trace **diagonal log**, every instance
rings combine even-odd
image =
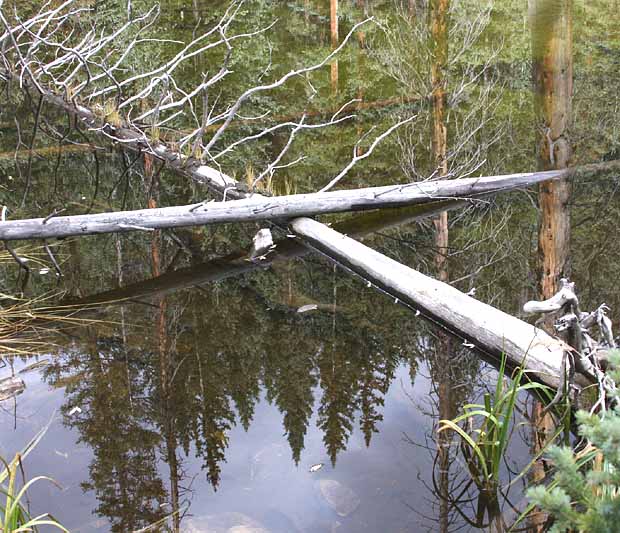
[[[447,199],[474,198],[489,194],[521,188],[545,181],[583,174],[600,168],[603,165],[589,165],[572,171],[558,170],[487,177],[419,182],[409,184],[273,197],[253,195],[237,200],[139,210],[6,221],[0,224],[0,240],[8,241],[13,240],[58,238],[117,232],[122,232],[238,222],[291,219],[296,217],[400,207]],[[615,166],[620,168],[620,163],[616,162]]]
[[[473,342],[478,348],[496,357],[504,354],[512,367],[524,364],[530,374],[538,380],[554,388],[561,386],[561,364],[566,344],[536,327],[480,301],[466,295],[450,285],[424,275],[314,220],[307,218],[298,218],[290,223],[291,230],[302,237],[313,247],[352,272],[360,276],[399,301],[418,309],[427,317],[439,323],[451,331]],[[585,376],[582,385],[594,381],[594,376]]]

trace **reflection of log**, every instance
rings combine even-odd
[[[20,158],[27,158],[32,156],[47,157],[60,154],[64,155],[76,153],[89,152],[96,150],[104,150],[101,148],[93,145],[76,143],[78,144],[69,144],[53,146],[41,147],[31,150],[25,149],[2,152],[0,152],[0,160],[4,160]]]
[[[291,221],[291,229],[312,246],[397,299],[418,309],[428,317],[440,323],[452,331],[472,341],[481,349],[495,356],[505,355],[512,366],[519,365],[525,358],[525,365],[538,380],[555,388],[560,385],[560,370],[565,344],[530,324],[466,295],[452,286],[426,276],[379,253],[356,241],[311,219],[301,218]]]
[[[308,254],[310,250],[294,239],[277,240],[275,250],[267,255],[265,260],[254,262],[249,260],[249,253],[240,252],[205,263],[164,273],[157,277],[94,295],[72,302],[72,308],[100,304],[124,303],[130,300],[144,299],[163,295],[202,284],[220,281],[267,267],[272,264],[286,261]],[[458,208],[464,205],[464,201],[445,201],[398,209],[387,213],[370,213],[351,218],[333,226],[339,231],[357,238],[362,238],[370,234],[431,216],[443,211]]]
[[[23,392],[25,388],[25,384],[23,380],[15,376],[11,376],[0,380],[0,402],[8,399],[13,398]]]
[[[265,198],[259,195],[239,200],[131,211],[8,221],[0,223],[0,240],[11,240],[78,236],[101,233],[120,232],[223,223],[286,219],[303,216],[398,207],[449,198],[469,198],[491,193],[519,188],[552,179],[584,176],[604,169],[620,167],[620,161],[597,165],[589,165],[572,169],[453,180],[429,181],[410,184]]]

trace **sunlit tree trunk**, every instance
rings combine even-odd
[[[536,128],[539,136],[537,147],[538,168],[545,170],[565,168],[570,164],[571,149],[568,135],[571,117],[573,79],[572,48],[572,0],[529,0],[529,13],[532,41],[532,51],[536,120]],[[547,299],[557,292],[560,278],[569,274],[570,228],[570,214],[569,210],[570,188],[568,180],[548,182],[539,187],[539,203],[541,214],[538,251],[539,261],[539,289],[541,298]],[[554,428],[554,424],[549,415],[544,415],[542,403],[535,401],[532,410],[532,455],[538,454]],[[539,460],[533,467],[530,476],[530,483],[540,484],[545,476],[545,464]],[[546,516],[542,513],[534,513],[529,520],[530,531],[543,532]],[[548,323],[546,329],[552,328]]]
[[[437,176],[444,176],[448,174],[447,156],[446,96],[446,69],[448,57],[448,18],[449,0],[430,0],[429,5],[429,21],[433,59],[431,66],[431,105],[432,119],[431,126],[432,158],[434,171]],[[435,375],[437,382],[438,410],[440,419],[454,419],[456,412],[454,401],[451,362],[452,347],[451,339],[441,331],[438,335],[434,357]],[[451,432],[445,431],[438,434],[437,444],[438,452],[439,528],[440,532],[445,533],[449,531],[450,521],[449,489],[450,485],[450,445],[452,437]],[[434,220],[436,249],[435,262],[438,280],[448,281],[447,261],[448,237],[448,223],[447,212],[443,212]]]
[[[449,0],[431,0],[429,4],[429,11],[433,57],[431,68],[431,77],[432,91],[431,95],[432,111],[432,133],[431,131],[433,159],[436,175],[443,176],[448,174],[447,153],[446,98],[447,79],[446,74],[448,55],[448,20]],[[436,233],[436,252],[435,261],[440,280],[446,281],[448,277],[447,265],[448,243],[448,219],[447,212],[442,212],[434,222]]]
[[[331,43],[332,49],[336,49],[339,43],[338,18],[338,0],[330,0],[330,17]],[[338,92],[338,85],[339,73],[338,60],[334,59],[331,64],[331,77],[330,75],[332,93],[335,94]]]
[[[566,168],[570,162],[571,150],[568,133],[570,127],[573,85],[571,0],[529,0],[537,127],[539,133],[538,152],[539,168],[545,170]],[[540,285],[541,297],[547,299],[557,292],[559,279],[569,273],[570,229],[570,214],[569,210],[570,188],[568,181],[555,181],[539,186],[539,202],[541,213],[541,221],[539,237]]]

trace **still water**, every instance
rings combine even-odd
[[[0,403],[0,455],[9,459],[43,427],[50,425],[41,442],[25,461],[26,475],[50,475],[61,487],[39,482],[29,493],[33,512],[50,512],[72,532],[138,531],[161,520],[152,530],[198,532],[271,532],[446,531],[488,529],[477,517],[477,491],[470,481],[459,448],[437,441],[438,419],[457,416],[462,405],[476,400],[498,380],[496,370],[458,340],[317,255],[286,256],[287,236],[283,235],[272,262],[263,269],[238,258],[261,225],[248,225],[69,239],[51,243],[63,271],[58,281],[44,251],[32,251],[34,268],[28,283],[11,260],[0,262],[0,293],[47,299],[42,304],[66,305],[62,321],[38,326],[44,346],[28,346],[44,364],[28,371],[33,357],[6,358],[0,366],[0,379],[17,373],[27,384],[24,393]],[[430,114],[420,96],[428,92],[427,55],[419,40],[425,22],[426,2],[340,2],[340,35],[369,13],[383,24],[356,37],[339,61],[337,81],[327,66],[312,81],[319,94],[308,104],[303,83],[251,103],[247,115],[268,110],[281,121],[304,110],[334,110],[355,96],[361,100],[354,122],[301,138],[289,157],[306,156],[294,169],[283,169],[273,181],[276,194],[318,190],[348,162],[356,139],[374,126],[383,129],[405,113],[417,112],[418,120],[388,140],[349,176],[343,187],[403,182],[431,175]],[[0,201],[15,219],[41,215],[63,206],[67,214],[192,203],[209,197],[205,190],[76,126],[61,112],[45,105],[37,120],[36,104],[13,87],[4,87],[0,101]],[[448,123],[451,173],[485,175],[535,170],[537,164],[527,5],[499,0],[490,4],[454,2],[450,42],[452,93]],[[450,212],[449,278],[456,287],[519,317],[522,303],[535,297],[537,213],[533,191],[519,191]],[[571,137],[574,164],[618,158],[620,31],[612,2],[587,2],[573,5],[574,92]],[[620,308],[617,280],[620,249],[615,230],[618,218],[617,177],[574,184],[572,199],[572,274],[586,310],[606,301],[615,319]],[[330,51],[329,2],[249,2],[241,20],[248,26],[279,19],[272,32],[241,49],[231,83],[222,92],[223,99],[255,79],[262,58],[271,53],[274,75]],[[381,229],[363,238],[368,245],[414,268],[435,276],[433,222],[402,215],[396,223],[386,212]],[[506,491],[501,510],[509,526],[525,505],[525,478],[507,485],[530,460],[531,429],[526,425],[532,400],[524,397],[520,403],[502,477]],[[222,11],[225,2],[165,2],[156,32],[185,41]],[[286,143],[286,136],[275,134],[226,162],[229,173],[240,179],[263,167]],[[183,82],[191,86],[218,58],[199,58],[182,72]],[[115,22],[125,15],[127,7],[101,1],[96,14]],[[253,128],[243,121],[234,135],[247,135]],[[352,225],[359,230],[369,220],[363,216]],[[336,224],[349,217],[328,218]]]

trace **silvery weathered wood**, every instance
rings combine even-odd
[[[360,189],[295,195],[267,198],[256,194],[240,200],[202,203],[190,205],[84,215],[63,216],[0,222],[0,241],[77,236],[105,233],[160,229],[197,225],[284,219],[324,214],[398,207],[429,202],[449,198],[468,198],[523,187],[558,177],[561,171],[515,174],[502,176],[434,181]]]
[[[134,283],[121,288],[107,291],[76,300],[65,302],[72,304],[71,308],[101,304],[118,304],[134,299],[142,299],[161,296],[202,284],[216,282],[267,267],[274,263],[285,262],[297,257],[302,257],[311,251],[308,247],[304,246],[301,239],[286,237],[275,242],[276,248],[263,260],[255,262],[250,260],[251,252],[234,253],[222,258],[214,259],[209,262],[166,272],[157,277]],[[462,207],[463,201],[444,201],[393,210],[386,212],[367,213],[350,218],[335,225],[334,229],[358,239],[362,239],[374,232],[396,227],[436,215],[441,212]]]
[[[263,228],[257,232],[253,238],[253,244],[250,253],[250,258],[253,260],[262,260],[266,259],[265,255],[275,247],[271,232],[268,228]]]
[[[363,277],[395,298],[418,309],[425,315],[440,323],[450,330],[470,340],[479,348],[495,356],[505,354],[512,366],[525,363],[526,368],[533,373],[538,380],[555,388],[560,385],[560,369],[566,344],[532,325],[466,295],[454,287],[424,275],[362,244],[311,219],[299,218],[290,223],[291,229],[318,250],[324,253],[355,273]]]

